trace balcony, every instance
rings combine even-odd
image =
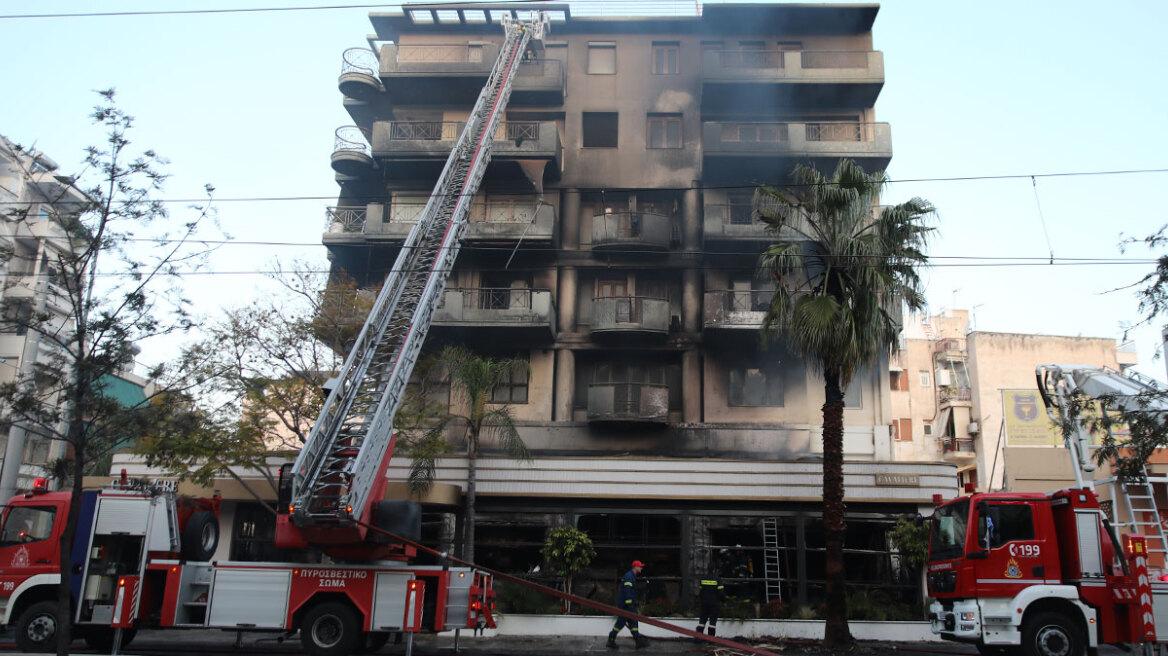
[[[883,53],[876,51],[789,51],[707,50],[702,54],[703,109],[707,111],[730,111],[747,105],[764,111],[800,107],[870,107],[874,105],[884,82]]]
[[[509,243],[520,242],[522,246],[546,246],[552,243],[556,222],[555,207],[533,201],[523,201],[487,197],[485,201],[480,197],[471,205],[465,241],[480,243]],[[389,204],[375,203],[363,208],[330,208],[326,215],[327,227],[326,244],[331,240],[345,240],[346,235],[359,234],[364,238],[391,241],[404,241],[415,224],[424,212],[425,204],[421,202],[399,202]]]
[[[597,383],[589,385],[588,394],[587,420],[592,423],[631,423],[664,425],[668,422],[669,402],[669,387],[662,384],[620,382],[618,383]]]
[[[972,400],[972,392],[970,387],[958,385],[943,385],[938,387],[939,400],[942,405],[947,405],[951,406],[957,404],[971,406]]]
[[[729,183],[735,180],[788,180],[795,163],[810,164],[824,172],[831,172],[841,158],[853,158],[869,171],[884,170],[892,157],[890,125],[886,123],[832,122],[704,122],[703,127],[703,174],[717,183]]]
[[[380,78],[396,104],[449,105],[473,105],[486,81],[498,57],[500,46],[492,43],[462,44],[399,44],[382,46],[380,57]]]
[[[670,328],[670,305],[669,300],[643,297],[599,297],[593,299],[591,332],[593,335],[618,334],[667,335]]]
[[[651,212],[625,211],[593,215],[591,248],[595,251],[619,251],[624,250],[665,252],[670,249],[672,242],[672,219],[668,216]]]
[[[385,90],[378,78],[379,63],[376,54],[367,48],[351,48],[344,51],[342,58],[342,68],[338,81],[338,88],[345,97],[365,101],[375,100]]]
[[[970,437],[958,438],[950,436],[945,436],[939,439],[944,459],[951,462],[965,463],[976,459],[976,453],[975,449],[974,438]]]
[[[373,127],[372,154],[381,160],[389,176],[400,179],[436,180],[465,126],[465,122],[441,121],[377,121]],[[561,174],[562,146],[555,122],[517,121],[504,121],[499,124],[491,144],[492,161],[488,176],[494,175],[498,179],[508,175],[520,179],[527,179],[517,163],[522,160],[546,160],[544,179],[557,180]]]
[[[534,58],[521,61],[513,82],[510,106],[531,106],[546,107],[563,105],[565,90],[565,76],[562,62],[555,59],[546,59]]]
[[[336,173],[345,176],[357,178],[370,177],[376,170],[376,165],[372,157],[372,153],[368,140],[368,133],[356,126],[346,126],[337,129],[335,133],[334,150],[331,157],[332,167]]]
[[[709,330],[760,330],[763,326],[767,309],[774,295],[774,290],[712,290],[705,292],[704,303],[704,329]]]
[[[475,336],[484,337],[490,335],[547,341],[552,339],[555,333],[556,313],[550,290],[513,288],[457,288],[445,290],[442,304],[435,312],[433,322],[435,329],[440,331],[447,328],[460,328],[473,330]]]

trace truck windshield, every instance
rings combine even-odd
[[[55,513],[55,508],[51,507],[13,507],[8,514],[0,536],[0,546],[9,546],[48,539],[51,535]]]
[[[964,550],[969,509],[969,500],[965,499],[938,508],[934,513],[930,532],[929,560],[934,561],[962,557]]]

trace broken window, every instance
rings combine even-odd
[[[759,367],[740,367],[729,369],[729,405],[735,407],[780,407],[784,405],[782,377],[776,366],[770,370]]]
[[[586,148],[616,148],[618,144],[618,112],[584,112],[582,116],[582,146]]]

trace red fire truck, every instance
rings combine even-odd
[[[982,654],[1021,654],[1025,656],[1078,656],[1092,652],[1101,644],[1156,643],[1158,626],[1168,627],[1168,588],[1151,580],[1148,571],[1151,541],[1134,531],[1122,537],[1100,506],[1091,475],[1096,466],[1089,454],[1091,435],[1077,423],[1067,431],[1066,445],[1076,480],[1075,487],[1051,493],[976,493],[943,503],[939,497],[931,522],[927,573],[932,631],[946,639],[974,644]],[[1101,404],[1102,412],[1162,412],[1164,408],[1147,384],[1120,373],[1096,367],[1065,365],[1038,366],[1038,387],[1053,417],[1076,393]],[[1132,529],[1145,525],[1128,503]]]
[[[15,626],[17,643],[25,651],[53,651],[57,643],[58,606],[55,602],[63,557],[68,557],[72,598],[71,619],[91,645],[105,649],[126,643],[136,628],[202,628],[299,633],[305,649],[315,656],[339,656],[380,647],[391,634],[405,634],[408,648],[414,632],[491,627],[492,577],[479,569],[410,565],[421,532],[418,504],[383,499],[388,465],[394,449],[393,421],[459,249],[473,200],[490,160],[491,144],[506,110],[512,84],[526,51],[540,51],[549,23],[546,13],[491,12],[490,21],[500,20],[505,33],[498,58],[436,184],[430,200],[405,243],[339,373],[295,464],[281,469],[276,544],[280,549],[315,549],[330,559],[327,564],[208,562],[217,544],[217,503],[213,500],[180,505],[171,490],[131,487],[124,479],[108,489],[87,491],[81,496],[80,521],[71,554],[56,553],[71,503],[68,493],[31,493],[9,501],[0,533],[0,621]]]

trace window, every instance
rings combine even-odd
[[[920,370],[919,375],[920,387],[931,387],[931,382],[930,373],[926,370]]]
[[[932,422],[923,422],[923,435],[928,436],[932,436]]]
[[[584,112],[582,116],[582,146],[586,148],[616,148],[618,144],[618,112]]]
[[[509,377],[501,381],[492,389],[490,403],[528,403],[529,371],[526,367],[518,371],[513,371]],[[526,362],[528,357],[524,355],[518,355],[513,358]]]
[[[780,407],[784,405],[782,379],[778,371],[767,371],[760,368],[743,367],[730,369],[729,374],[728,399],[730,407]]]
[[[979,514],[978,523],[978,541],[979,547],[987,549],[1000,547],[1011,541],[1028,540],[1034,540],[1034,532],[1033,521],[1030,507],[1026,505],[991,505],[985,508],[985,512]]]
[[[33,542],[45,540],[51,537],[56,508],[47,507],[13,507],[9,513],[0,537],[0,546],[6,546]]]
[[[651,73],[658,75],[675,75],[679,73],[679,44],[675,42],[654,42],[652,50],[652,58]]]
[[[911,418],[898,419],[894,424],[895,430],[895,439],[898,441],[912,441],[913,437],[912,430],[912,422]]]
[[[616,46],[615,42],[591,42],[588,44],[587,69],[587,73],[597,75],[611,75],[616,73]]]
[[[863,396],[862,392],[863,382],[867,374],[863,371],[856,371],[844,392],[844,402],[845,408],[859,408],[863,407]]]
[[[647,147],[651,149],[674,149],[682,147],[682,120],[680,115],[674,114],[666,115],[648,115],[648,142]]]

